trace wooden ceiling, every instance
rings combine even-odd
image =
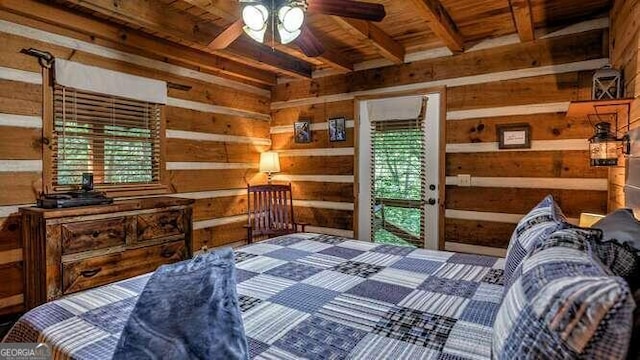
[[[329,70],[339,72],[349,72],[367,62],[403,63],[407,54],[436,49],[447,49],[455,54],[482,40],[517,33],[522,42],[535,40],[535,30],[552,28],[607,15],[612,0],[365,0],[385,5],[387,15],[383,21],[377,23],[319,14],[308,13],[306,25],[328,50],[318,58],[307,58],[295,45],[287,46],[276,44],[261,45],[243,35],[223,50],[216,50],[208,46],[215,38],[218,43],[226,43],[224,30],[233,25],[238,26],[240,8],[237,0],[53,0],[53,2],[76,11],[123,25],[129,28],[193,48],[239,64],[238,68],[251,68],[254,75],[241,74],[242,80],[268,87],[276,76],[299,78],[310,78],[315,70]]]

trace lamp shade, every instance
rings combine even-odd
[[[589,139],[590,145],[589,144],[591,166],[616,166],[618,162],[618,154],[617,149],[620,144],[620,140],[610,132],[610,123],[602,122],[595,125],[595,135]]]
[[[259,170],[261,172],[271,173],[276,172],[280,172],[280,167],[279,156],[277,152],[270,151],[261,153],[260,159]]]

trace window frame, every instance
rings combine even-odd
[[[54,186],[55,182],[55,175],[52,173],[55,165],[54,157],[58,154],[52,147],[52,140],[54,136],[55,121],[54,102],[55,82],[53,78],[53,70],[43,66],[43,112],[42,116],[43,122],[43,167],[42,171],[43,189],[43,194],[58,194],[79,189],[81,184],[66,186]],[[158,140],[159,146],[158,180],[152,183],[138,184],[119,184],[115,185],[95,184],[94,190],[105,192],[109,197],[141,196],[165,194],[171,192],[168,183],[168,173],[166,169],[166,116],[165,105],[160,105],[160,116]]]

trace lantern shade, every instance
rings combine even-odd
[[[591,166],[616,166],[618,162],[618,153],[617,149],[620,143],[620,142],[610,131],[610,123],[602,122],[595,125],[596,133],[589,140],[590,144],[589,146]]]
[[[259,171],[262,172],[271,173],[276,172],[280,172],[280,167],[279,156],[277,152],[270,151],[261,153],[260,160]]]
[[[592,99],[597,100],[608,100],[617,99],[622,97],[622,76],[620,71],[613,69],[609,66],[605,66],[605,67],[596,71],[593,76],[593,82]]]

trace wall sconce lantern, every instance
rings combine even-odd
[[[610,66],[606,66],[594,72],[593,83],[592,100],[609,100],[622,98],[622,77],[620,71],[614,69]]]
[[[628,134],[618,139],[611,131],[611,125],[606,122],[600,122],[595,125],[595,133],[589,140],[590,160],[591,166],[616,166],[618,163],[618,158],[619,156],[617,150],[622,142],[623,148],[623,154],[628,154],[630,145]]]
[[[271,173],[280,172],[280,164],[278,152],[268,151],[261,153],[259,167],[259,171],[268,174],[268,183],[271,184],[272,182],[272,177]]]

